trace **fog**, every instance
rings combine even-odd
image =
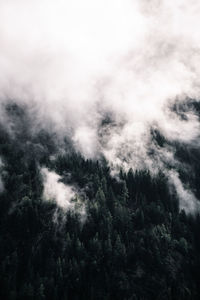
[[[45,200],[52,201],[56,201],[57,205],[65,209],[68,209],[73,208],[74,204],[70,200],[75,197],[75,190],[70,186],[68,186],[60,181],[61,179],[59,175],[54,172],[52,172],[45,168],[42,168],[41,172],[43,176],[44,185],[44,189],[43,196]]]
[[[184,209],[187,212],[194,213],[200,210],[200,206],[199,202],[191,191],[185,188],[178,175],[177,172],[173,171],[172,171],[168,174],[169,176],[169,181],[172,183],[176,190],[177,194],[180,199],[180,209]]]
[[[176,165],[172,148],[162,149],[152,141],[151,129],[158,129],[169,141],[177,141],[189,144],[199,144],[199,120],[193,111],[185,112],[186,118],[182,119],[170,109],[174,102],[186,101],[190,98],[199,99],[200,93],[200,16],[200,4],[198,0],[167,0],[83,0],[0,0],[0,98],[2,103],[13,99],[19,103],[26,103],[37,116],[35,122],[44,127],[51,122],[54,129],[62,136],[69,134],[76,149],[86,157],[95,158],[102,154],[105,156],[114,170],[119,166],[136,169],[148,168],[155,173],[164,168],[166,160],[172,165]],[[180,193],[185,190],[177,176],[170,177]],[[108,115],[112,122],[101,128],[101,123]],[[153,149],[155,156],[149,155],[149,149]]]

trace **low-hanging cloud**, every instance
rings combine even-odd
[[[172,148],[160,149],[152,140],[151,128],[158,129],[167,140],[192,143],[199,141],[200,124],[198,118],[193,111],[185,111],[186,119],[181,119],[171,108],[174,102],[185,101],[190,98],[199,99],[200,93],[200,33],[198,29],[200,25],[200,4],[198,0],[189,1],[184,0],[164,1],[154,0],[83,0],[28,0],[1,0],[0,5],[0,98],[2,103],[10,99],[27,104],[32,111],[37,111],[37,122],[43,126],[50,121],[60,135],[70,134],[75,147],[87,157],[93,158],[102,153],[114,167],[121,164],[125,168],[148,168],[155,172],[164,167],[165,162],[170,160],[171,165],[176,164]],[[102,121],[106,116],[110,116],[112,122],[101,128]],[[149,153],[149,148],[155,153],[154,160]],[[178,184],[177,176],[173,183]]]
[[[56,173],[53,171],[48,170],[47,168],[43,167],[42,169],[41,167],[41,172],[43,179],[44,190],[43,191],[43,199],[47,201],[54,202],[54,200],[58,207],[62,208],[64,212],[71,211],[78,213],[82,222],[84,222],[86,218],[86,211],[84,203],[80,200],[80,196],[78,196],[78,192],[75,188],[74,186],[65,184],[61,181],[61,176],[60,176]],[[54,216],[54,220],[56,223],[57,215],[57,211],[56,209]]]
[[[171,171],[168,173],[168,177],[170,182],[175,188],[177,195],[181,201],[180,202],[180,209],[183,209],[188,212],[193,213],[199,211],[200,207],[200,203],[196,198],[194,194],[188,189],[185,187],[184,186],[179,177],[177,172],[173,171]]]
[[[46,168],[42,168],[41,172],[44,180],[44,187],[43,196],[45,200],[52,201],[56,201],[57,205],[67,210],[73,208],[74,204],[71,200],[76,196],[75,192],[71,186],[67,186],[59,180],[61,179],[59,175],[52,171],[50,171]]]

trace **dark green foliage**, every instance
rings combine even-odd
[[[148,171],[137,171],[129,170],[127,174],[121,170],[118,179],[111,177],[109,168],[104,160],[98,161],[85,160],[81,155],[70,151],[71,145],[64,143],[62,154],[58,151],[52,138],[48,133],[43,131],[36,134],[30,134],[27,130],[25,138],[19,130],[10,135],[1,127],[0,134],[0,156],[3,161],[1,175],[4,185],[4,189],[0,196],[0,299],[24,300],[33,299],[45,299],[49,300],[68,299],[76,300],[85,299],[125,299],[130,300],[153,299],[200,299],[200,216],[186,215],[183,211],[179,212],[177,199],[169,190],[166,177],[161,173],[153,178]],[[74,211],[65,212],[58,208],[55,203],[42,200],[43,185],[40,169],[41,165],[47,167],[60,175],[64,183],[74,183],[85,196],[85,203],[87,215],[86,220],[82,221],[79,214]],[[157,133],[160,146],[165,142]],[[14,118],[17,119],[23,112],[19,111]],[[200,164],[196,164],[197,171],[200,167]],[[50,159],[53,154],[55,159]]]

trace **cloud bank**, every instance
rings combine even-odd
[[[170,147],[163,149],[155,145],[152,139],[152,129],[159,130],[166,139],[190,144],[199,142],[200,123],[194,111],[185,111],[185,118],[181,119],[171,108],[174,102],[186,101],[190,98],[199,99],[200,93],[200,24],[200,4],[198,0],[189,1],[184,0],[164,1],[154,0],[83,0],[18,0],[1,0],[0,5],[0,100],[2,104],[10,99],[27,104],[37,117],[36,121],[43,127],[50,122],[60,135],[70,135],[75,147],[87,157],[94,158],[102,153],[114,168],[118,165],[128,168],[148,168],[155,173],[168,162],[172,165],[176,164],[173,151]],[[105,126],[101,126],[103,120],[109,116],[110,121]],[[174,184],[179,184],[178,177],[174,176]],[[150,150],[154,152],[154,156],[150,155]]]

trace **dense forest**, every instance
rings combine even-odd
[[[191,214],[179,209],[179,200],[174,189],[170,189],[166,175],[161,171],[154,176],[147,170],[134,171],[130,168],[127,172],[120,170],[114,177],[106,160],[102,156],[97,160],[86,159],[75,151],[67,138],[60,146],[54,135],[44,130],[32,132],[26,112],[15,105],[11,105],[6,108],[8,127],[2,121],[0,131],[0,171],[1,177],[0,210],[0,299],[18,300],[45,299],[49,300],[114,299],[138,300],[159,299],[200,299],[200,216],[198,212]],[[79,192],[77,196],[85,208],[84,220],[78,209],[65,210],[59,207],[53,199],[48,201],[43,198],[43,180],[41,172],[42,166],[57,173],[64,184],[74,185]],[[183,181],[187,181],[196,196],[200,198],[200,150],[177,143],[175,147],[177,160],[191,166],[192,173],[180,172]],[[153,132],[154,139],[162,148],[167,141],[157,132]]]

